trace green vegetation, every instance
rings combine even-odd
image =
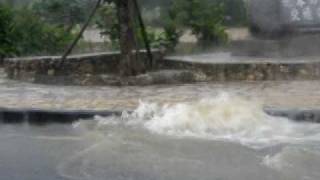
[[[143,0],[139,1],[142,3],[146,14],[156,13],[154,16],[147,18],[148,30],[148,36],[151,42],[152,47],[156,48],[161,47],[172,50],[176,47],[182,34],[187,30],[191,30],[193,35],[197,37],[199,44],[203,46],[222,45],[228,41],[228,37],[225,31],[226,29],[226,25],[240,25],[245,23],[245,6],[243,1],[235,0],[166,0],[162,1]],[[108,3],[100,9],[97,21],[98,27],[103,30],[102,35],[109,37],[114,47],[118,48],[119,31],[118,33],[119,25],[117,21],[115,6],[111,3]],[[136,27],[136,34],[138,45],[141,46],[142,42],[140,31]],[[238,14],[233,13],[234,9],[238,9],[235,6],[239,6]],[[160,17],[156,17],[158,13]]]
[[[246,25],[247,21],[247,13],[246,0],[199,0],[198,2],[210,5],[210,4],[214,4],[218,2],[224,4],[224,10],[225,20],[222,25],[231,26],[241,26]],[[161,22],[161,18],[157,17],[153,17],[158,14],[157,12],[160,8],[162,12],[166,12],[170,9],[172,8],[172,4],[176,3],[180,0],[163,0],[159,1],[151,0],[140,0],[141,3],[144,8],[144,11],[146,15],[151,17],[146,17],[146,20],[150,23],[154,25],[162,25]],[[193,3],[193,2],[189,0],[185,0],[183,4]]]
[[[97,26],[100,30],[101,28],[101,34],[102,36],[106,36],[110,39],[111,43],[114,48],[119,48],[119,35],[120,37],[119,28],[120,28],[119,25],[118,20],[116,16],[116,11],[115,4],[113,3],[107,3],[99,9],[98,14],[96,21]]]
[[[98,28],[102,29],[101,35],[106,36],[109,38],[114,48],[119,48],[119,24],[118,20],[116,16],[116,9],[114,3],[107,3],[99,10],[96,22]],[[178,36],[175,32],[173,26],[172,22],[169,26],[169,24],[162,29],[158,28],[147,27],[147,34],[152,48],[160,48],[173,49],[178,42]],[[135,25],[135,36],[139,47],[143,47],[144,45],[140,27],[139,27],[137,23]]]
[[[95,2],[94,0],[0,0],[0,56],[36,55],[61,53],[73,37],[73,32],[76,32],[80,24],[84,23],[91,9]],[[157,1],[153,0],[139,0],[142,6],[143,14],[147,27],[147,34],[153,48],[164,48],[168,50],[173,51],[177,45],[182,34],[187,31],[191,30],[192,34],[196,36],[199,44],[203,46],[222,45],[229,41],[225,31],[227,26],[240,26],[246,24],[246,8],[244,0],[161,0]],[[93,25],[102,30],[102,35],[110,39],[112,47],[118,49],[119,47],[119,25],[115,6],[112,0],[106,0],[104,5],[100,8]],[[138,47],[142,48],[144,45],[141,33],[137,21],[134,28],[136,40]]]
[[[32,7],[35,12],[38,16],[41,16],[47,23],[58,25],[59,27],[63,27],[66,31],[70,32],[74,27],[75,25],[83,23],[86,19],[88,15],[88,13],[89,5],[88,0],[38,0],[33,3]]]
[[[14,20],[13,13],[9,7],[2,5],[0,7],[0,58],[1,58],[15,54],[17,51],[17,50],[14,44],[15,44],[16,39],[17,40],[14,35],[14,26],[13,24]]]
[[[225,28],[223,24],[225,16],[224,6],[223,2],[213,0],[209,2],[204,0],[174,0],[169,11],[175,12],[177,21],[183,28],[187,29],[191,29],[193,34],[197,37],[199,44],[206,46],[212,44],[216,44],[216,45],[225,43],[227,40],[227,35],[225,32]]]
[[[247,7],[245,1],[247,0],[223,0],[225,12],[226,17],[225,18],[224,25],[229,26],[245,26],[247,23]]]
[[[72,34],[66,31],[62,28],[55,25],[49,24],[45,22],[31,10],[26,7],[17,9],[1,4],[0,9],[0,54],[5,57],[23,55],[32,55],[55,54],[61,52],[72,39]]]

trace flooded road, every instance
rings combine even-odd
[[[79,121],[73,124],[54,124],[37,126],[25,124],[18,124],[14,125],[0,124],[0,172],[1,180],[19,180],[23,179],[42,180],[172,180],[190,180],[194,179],[207,180],[301,180],[318,180],[320,176],[318,169],[320,165],[320,125],[307,123],[296,123],[286,119],[269,116],[263,112],[259,105],[243,99],[218,97],[210,100],[204,100],[194,104],[180,103],[176,105],[168,106],[149,104],[142,104],[131,114],[123,113],[123,117],[110,117],[106,118],[98,117],[90,121]],[[218,103],[221,107],[215,107]]]
[[[261,101],[265,106],[282,107],[293,107],[320,108],[320,81],[290,81],[268,82],[239,82],[217,83],[204,83],[180,85],[153,86],[141,87],[87,87],[65,86],[54,86],[38,85],[18,82],[7,80],[0,78],[0,107],[16,107],[60,109],[88,109],[111,110],[117,110],[132,109],[136,108],[140,100],[161,103],[171,103],[193,101],[203,98],[211,97],[218,94],[223,91],[229,93],[243,96],[247,96]]]
[[[23,179],[42,180],[149,180],[189,180],[193,179],[206,180],[316,180],[320,179],[318,168],[320,164],[320,125],[308,123],[296,123],[287,119],[272,117],[264,113],[262,109],[266,106],[279,107],[320,108],[320,81],[303,81],[220,83],[138,87],[97,87],[47,86],[16,82],[0,78],[0,106],[9,107],[27,107],[55,109],[75,109],[134,110],[132,114],[124,112],[122,117],[95,118],[91,121],[80,121],[73,124],[51,124],[38,126],[26,124],[0,124],[0,180],[19,180]]]

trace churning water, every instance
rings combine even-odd
[[[297,123],[285,118],[275,117],[269,115],[264,112],[262,103],[256,100],[246,98],[234,95],[224,93],[212,98],[203,99],[195,102],[183,103],[179,103],[172,105],[159,105],[151,103],[147,103],[141,102],[139,107],[130,115],[126,115],[122,118],[129,124],[136,124],[140,125],[154,133],[182,138],[187,137],[201,138],[203,139],[229,141],[239,143],[254,148],[260,148],[267,147],[283,143],[300,143],[308,141],[320,141],[320,125],[311,123]]]
[[[74,129],[91,129],[90,131],[104,133],[104,140],[76,154],[59,166],[59,172],[65,177],[76,179],[83,177],[87,179],[103,179],[107,177],[111,179],[187,179],[214,179],[221,180],[235,179],[239,180],[270,179],[319,180],[320,174],[317,169],[320,165],[320,125],[308,123],[298,123],[287,119],[270,116],[264,112],[262,104],[258,101],[230,94],[221,94],[217,96],[193,102],[162,105],[151,103],[141,102],[138,108],[132,113],[124,112],[122,118],[114,117],[105,118],[95,117],[95,123],[81,122],[74,125]]]
[[[308,123],[298,123],[287,119],[270,116],[264,112],[262,102],[238,95],[226,94],[221,94],[207,98],[184,102],[164,104],[141,102],[137,109],[132,112],[124,112],[122,117],[97,117],[92,121],[80,121],[72,125],[51,125],[40,127],[27,125],[15,126],[6,125],[0,127],[0,173],[4,178],[0,178],[4,180],[25,178],[39,180],[44,177],[49,180],[67,179],[78,180],[188,180],[196,179],[205,180],[320,180],[318,168],[320,164],[320,125]],[[3,162],[7,166],[1,166]]]

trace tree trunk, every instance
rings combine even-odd
[[[134,27],[134,7],[132,1],[133,0],[120,0],[116,1],[117,8],[117,12],[118,20],[120,25],[119,29],[120,35],[119,43],[120,45],[121,57],[119,65],[119,71],[121,76],[132,76],[137,75],[143,73],[145,69],[144,67],[144,63],[140,60],[136,57],[135,51],[137,48],[137,43],[135,38]]]

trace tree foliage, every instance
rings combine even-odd
[[[223,1],[217,0],[174,0],[171,7],[170,11],[176,12],[176,18],[179,24],[183,27],[187,29],[191,29],[193,34],[197,37],[199,43],[203,45],[217,44],[221,44],[227,42],[227,35],[225,31],[224,21],[225,19],[225,12],[224,5]]]
[[[183,30],[191,30],[193,34],[197,37],[199,44],[206,46],[222,44],[226,43],[228,38],[225,31],[226,29],[224,25],[226,16],[225,0],[170,0],[161,2],[156,2],[148,0],[142,0],[141,2],[146,7],[163,7],[161,11],[161,25],[157,27],[157,29],[148,27],[148,35],[153,47],[164,47],[168,49],[174,49],[178,42],[182,34]],[[102,35],[107,35],[111,40],[116,45],[119,38],[118,28],[119,30],[119,24],[117,21],[115,6],[113,3],[109,3],[99,10],[98,27],[104,30]],[[139,34],[139,29],[137,26],[136,35],[138,39],[138,44],[141,44],[141,34]]]
[[[16,40],[17,40],[14,35],[14,18],[12,10],[7,6],[3,4],[0,4],[0,58],[5,56],[15,54],[17,51],[16,47],[14,45]]]
[[[57,26],[46,23],[31,10],[26,7],[19,9],[13,9],[12,7],[1,5],[0,8],[0,52],[1,56],[7,56],[5,57],[20,55],[34,55],[51,54],[55,54],[61,52],[72,39],[73,37],[71,33],[67,32],[62,28]]]
[[[98,16],[96,22],[98,28],[102,29],[101,35],[109,37],[110,41],[111,41],[114,48],[119,48],[119,41],[120,35],[119,31],[120,25],[118,21],[115,4],[112,2],[108,2],[110,3],[105,3],[103,7],[99,9]],[[156,48],[167,48],[172,49],[177,43],[177,39],[175,35],[173,35],[175,30],[171,25],[166,26],[161,30],[150,27],[147,28],[147,35],[151,45],[151,47]],[[139,47],[143,47],[144,45],[143,39],[140,28],[138,23],[134,23],[135,29],[135,36],[137,43]]]
[[[247,24],[247,9],[246,0],[223,0],[225,10],[226,20],[224,23],[225,25],[230,26],[242,26]]]
[[[58,25],[64,27],[67,31],[71,31],[73,27],[77,24],[83,23],[88,15],[88,6],[90,6],[90,1],[88,0],[38,0],[33,4],[33,8],[37,15],[41,16],[43,19],[49,23]]]

